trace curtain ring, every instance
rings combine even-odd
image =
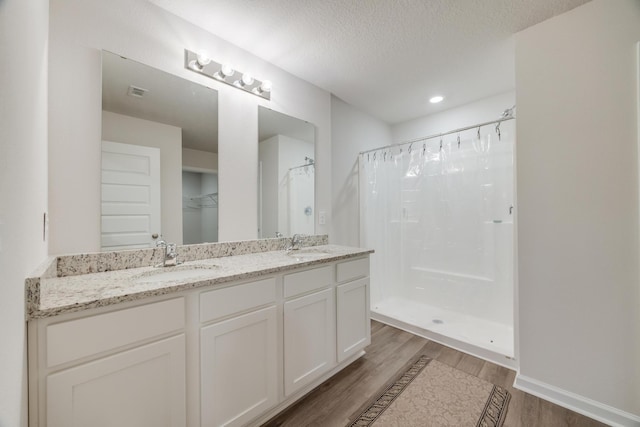
[[[480,135],[481,129],[481,128],[479,125],[477,132],[477,137],[480,141],[481,137],[481,133]]]
[[[495,130],[498,135],[499,140],[501,140],[501,136],[500,127],[501,122],[498,122],[496,126]]]
[[[443,145],[442,135],[440,138],[440,151],[442,151]]]
[[[458,133],[457,137],[457,141],[458,149],[460,148],[460,137]]]

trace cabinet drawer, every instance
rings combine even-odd
[[[333,271],[334,265],[322,267],[296,273],[289,274],[284,276],[284,297],[286,298],[298,295],[329,286],[333,283]]]
[[[82,358],[182,329],[185,325],[185,308],[184,297],[169,300],[69,321],[50,325],[46,327],[47,351],[47,366],[50,367]]]
[[[248,283],[202,293],[200,297],[200,319],[201,323],[207,322],[271,303],[276,302],[276,281],[274,277],[262,280]]]
[[[369,257],[348,261],[342,262],[337,264],[337,279],[338,283],[355,279],[369,276]]]

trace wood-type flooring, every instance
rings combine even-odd
[[[372,320],[372,344],[365,349],[366,355],[356,361],[312,391],[302,399],[263,425],[269,427],[283,426],[290,427],[316,426],[321,427],[345,427],[359,409],[364,405],[386,384],[418,355],[425,354],[434,359],[487,381],[507,388],[512,395],[504,427],[598,427],[606,425],[512,387],[516,373],[511,370],[381,323]]]

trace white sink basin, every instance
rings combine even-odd
[[[155,270],[143,273],[133,280],[137,283],[152,283],[176,281],[183,281],[189,279],[205,278],[211,274],[211,272],[217,268],[217,266],[204,266],[200,265],[196,266],[190,266],[159,267]]]
[[[299,261],[310,261],[323,258],[330,254],[330,252],[321,249],[305,248],[306,249],[292,250],[287,252],[287,256],[291,257]]]

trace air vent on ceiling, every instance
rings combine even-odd
[[[148,90],[143,88],[137,87],[133,85],[129,86],[127,94],[134,97],[139,97],[139,98],[143,97],[146,92],[148,92]]]

